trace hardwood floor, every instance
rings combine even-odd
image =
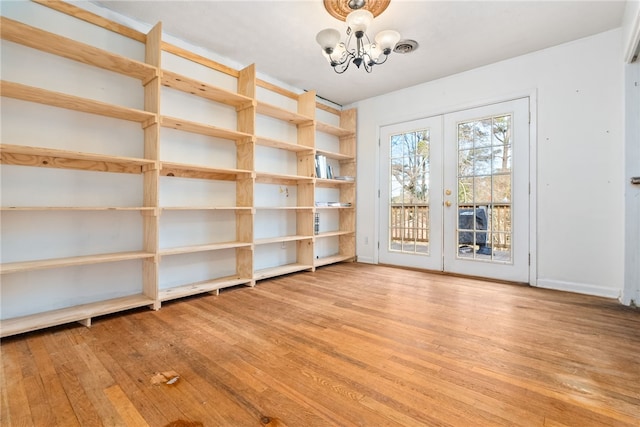
[[[209,295],[165,303],[160,311],[138,310],[94,320],[92,328],[70,325],[2,340],[1,425],[70,426],[299,426],[640,426],[640,311],[600,298],[364,264],[348,263],[325,267],[313,273],[301,273],[259,282],[255,288],[232,288],[216,296]],[[151,383],[157,373],[165,373],[164,381],[180,375],[173,385]]]

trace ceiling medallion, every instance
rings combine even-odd
[[[359,9],[367,10],[373,14],[373,17],[376,17],[386,10],[391,0],[323,0],[325,9],[334,17],[342,21],[345,21],[348,14],[353,11]]]

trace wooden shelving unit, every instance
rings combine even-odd
[[[299,175],[294,175],[280,174],[264,172],[256,172],[255,178],[257,183],[276,184],[291,185],[295,185],[305,183],[313,183],[313,178],[305,176]]]
[[[115,105],[62,93],[34,87],[13,82],[0,81],[0,90],[3,97],[11,98],[87,113],[99,115],[118,119],[139,122],[145,127],[153,123],[157,120],[156,114],[146,111]]]
[[[211,85],[167,70],[162,70],[162,85],[174,89],[207,99],[219,103],[232,106],[238,109],[243,109],[254,105],[255,101],[252,98]]]
[[[224,242],[222,243],[206,244],[160,249],[158,254],[161,256],[181,254],[199,252],[207,251],[211,251],[234,248],[243,247],[250,247],[252,244],[241,242]]]
[[[279,275],[308,270],[313,271],[313,214],[314,156],[315,104],[315,92],[307,92],[299,95],[289,94],[289,98],[293,99],[297,105],[297,110],[293,111],[278,107],[258,100],[256,114],[266,116],[295,126],[297,138],[295,142],[288,142],[257,136],[256,144],[295,155],[296,167],[296,175],[256,171],[255,183],[283,187],[293,186],[296,190],[295,206],[257,207],[257,217],[264,210],[269,210],[289,218],[288,213],[295,214],[295,234],[281,235],[268,238],[254,238],[257,258],[261,245],[267,248],[286,247],[286,242],[295,243],[295,259],[288,259],[288,261],[254,271],[254,277],[256,281]],[[283,165],[283,170],[287,170],[287,165]],[[257,134],[261,133],[258,129]]]
[[[25,206],[15,207],[9,206],[7,207],[0,207],[0,211],[5,211],[9,212],[14,211],[130,211],[153,212],[157,209],[153,207],[115,207],[73,206]]]
[[[163,176],[175,176],[191,178],[209,179],[216,180],[235,181],[242,178],[248,178],[252,176],[252,172],[247,170],[233,169],[211,168],[192,165],[168,162],[161,162],[160,174]]]
[[[304,152],[308,153],[313,152],[313,148],[311,147],[280,141],[273,139],[262,137],[257,137],[256,140],[256,145],[259,145],[288,151],[297,152]]]
[[[147,273],[151,271],[157,254],[152,247],[143,250],[112,253],[104,253],[45,259],[28,259],[20,261],[1,263],[0,272],[3,276],[41,270],[59,269],[136,260],[142,260],[142,267],[139,275],[142,285],[137,294],[55,309],[39,313],[2,320],[0,324],[0,336],[7,336],[74,321],[78,321],[84,325],[90,325],[92,317],[143,306],[156,306],[154,275]],[[151,64],[144,63],[115,54],[6,18],[1,17],[1,38],[21,45],[139,80],[142,85],[149,85],[158,75],[158,69]],[[4,165],[143,175],[146,187],[151,185],[149,177],[157,172],[157,162],[149,150],[145,150],[145,158],[134,158],[27,145],[1,144],[0,149],[0,162]],[[156,112],[152,110],[140,110],[49,90],[9,81],[1,81],[0,86],[1,96],[63,109],[140,123],[144,129],[154,126],[158,121]],[[1,208],[3,212],[37,212],[72,211],[76,212],[91,211],[139,211],[142,215],[153,217],[156,211],[156,204],[146,196],[139,207],[122,207],[110,206],[100,207],[78,206],[60,207],[38,206],[9,206]],[[147,145],[154,141],[145,129]],[[150,235],[154,232],[146,229],[142,234]],[[26,299],[37,298],[37,295],[26,295]],[[152,31],[159,32],[159,26]]]
[[[316,193],[320,189],[329,189],[332,193],[337,195],[337,200],[316,200],[316,202],[338,202],[341,206],[316,206],[314,214],[322,216],[326,213],[335,213],[337,217],[336,228],[329,230],[321,230],[315,235],[316,247],[316,253],[314,259],[314,266],[318,267],[338,262],[355,260],[355,234],[356,216],[355,212],[356,192],[356,139],[355,135],[356,125],[356,110],[347,110],[333,113],[339,117],[339,126],[318,122],[316,126],[317,131],[331,135],[338,140],[334,146],[325,148],[316,148],[316,155],[325,156],[334,165],[334,178],[317,178],[315,182]],[[325,241],[333,250],[322,252],[318,249]],[[334,179],[339,176],[348,179]]]
[[[251,140],[252,135],[245,133],[235,131],[204,124],[189,121],[177,118],[162,116],[160,120],[162,127],[171,128],[178,130],[200,134],[208,136],[232,140],[240,141],[244,139]]]
[[[281,236],[268,238],[255,239],[254,242],[255,245],[259,245],[284,242],[304,240],[310,239],[313,237],[310,235],[285,235]]]
[[[257,281],[292,273],[303,271],[310,271],[314,268],[312,265],[296,263],[289,264],[256,270],[254,273],[254,279]]]
[[[148,170],[155,169],[156,162],[152,160],[122,157],[46,148],[5,144],[0,144],[1,164],[27,166],[72,169],[94,171],[140,174]]]
[[[163,128],[170,128],[189,133],[226,140],[236,147],[236,163],[229,168],[215,168],[196,165],[164,161],[160,162],[160,176],[171,177],[191,178],[195,180],[207,180],[233,182],[236,187],[236,205],[223,208],[209,208],[207,217],[214,216],[221,212],[228,211],[235,213],[235,241],[216,242],[216,236],[210,236],[211,243],[201,244],[159,249],[160,267],[166,257],[180,255],[233,250],[235,254],[235,274],[209,278],[191,283],[159,289],[158,300],[163,301],[206,292],[217,292],[223,288],[243,284],[252,286],[253,228],[253,182],[255,175],[252,164],[254,133],[243,131],[243,126],[246,122],[242,112],[254,109],[256,102],[253,98],[162,68],[161,86],[204,99],[209,102],[234,108],[237,113],[235,128],[228,128],[161,115],[160,123]],[[190,207],[163,207],[163,211],[186,212],[204,210],[197,206]],[[184,150],[190,150],[188,140],[184,145]],[[215,204],[215,198],[212,194],[211,204]]]
[[[4,263],[0,265],[0,274],[7,274],[31,271],[42,269],[58,268],[101,263],[123,261],[137,259],[144,259],[153,258],[155,254],[139,251],[79,256],[53,259],[24,261],[18,262]]]
[[[317,102],[313,91],[296,94],[257,79],[255,65],[236,71],[162,41],[162,24],[156,25],[148,34],[135,37],[145,46],[145,61],[139,61],[2,16],[0,20],[2,38],[12,43],[140,81],[145,108],[132,108],[12,81],[0,81],[0,90],[3,97],[55,107],[70,114],[85,113],[141,124],[140,153],[133,157],[47,147],[47,141],[8,141],[0,145],[0,164],[21,168],[48,168],[97,173],[107,181],[111,173],[140,175],[142,179],[135,178],[141,198],[140,203],[125,202],[102,206],[81,205],[59,206],[19,203],[0,206],[0,213],[15,215],[125,215],[141,214],[140,250],[122,251],[12,261],[0,264],[0,273],[5,277],[39,270],[84,268],[93,265],[134,261],[142,265],[136,281],[141,283],[133,294],[84,303],[6,319],[0,321],[0,336],[8,336],[75,321],[89,326],[93,317],[143,306],[159,309],[162,302],[202,293],[218,293],[220,289],[241,285],[254,286],[258,280],[313,269],[327,264],[355,260],[355,232],[356,110],[340,111]],[[201,261],[235,258],[235,272],[205,269],[209,273],[198,279],[165,280],[166,269],[191,267],[189,256]],[[202,75],[222,73],[237,79],[236,91],[189,76],[192,72],[163,68],[165,55],[173,55],[207,69]],[[225,115],[236,113],[235,125],[193,118],[188,107],[164,114],[173,96],[196,105],[211,103],[213,111],[223,110]],[[282,235],[263,237],[255,231],[263,214],[296,220]],[[296,197],[283,204],[262,203],[255,195],[265,187],[290,191]],[[315,164],[316,154],[329,158],[338,174],[354,178],[349,180],[317,178]],[[193,154],[186,160],[161,156],[167,151],[163,137],[171,133],[175,137],[170,144],[179,144],[178,152],[189,153],[196,144],[208,157]],[[272,132],[263,133],[256,123],[276,120],[292,128],[296,136],[273,137]],[[278,170],[261,168],[256,149],[274,153],[276,159],[289,159]],[[209,165],[205,158],[216,159],[221,145],[235,152],[235,164]],[[261,261],[261,255],[286,246],[287,262],[271,265]],[[191,242],[189,237],[172,238],[185,224],[201,227],[205,232]],[[173,203],[161,200],[168,187],[198,193],[194,198],[178,196]],[[313,233],[315,214],[335,216],[334,226]],[[336,200],[346,206],[316,206],[324,191],[333,192]],[[208,193],[202,188],[224,188],[233,194],[222,200],[214,190]],[[319,132],[335,142],[329,146],[319,146],[316,139]],[[259,99],[261,89],[276,94],[267,102]],[[65,13],[80,18],[82,10],[71,5]],[[335,118],[326,122],[317,119],[319,109]],[[110,31],[121,27],[102,20],[102,26]],[[285,108],[276,100],[279,96],[286,98]],[[332,243],[334,250],[319,249]],[[24,295],[25,304],[35,296]],[[101,288],[93,299],[100,299]],[[129,37],[133,32],[120,32]],[[227,271],[234,267],[229,261]]]
[[[213,293],[217,295],[220,289],[226,288],[239,285],[245,285],[251,282],[244,278],[232,276],[223,277],[213,280],[204,281],[171,288],[160,291],[158,297],[160,301],[166,301],[204,293]]]
[[[263,102],[257,102],[257,113],[297,125],[311,125],[314,121],[313,117],[311,117],[276,106]]]
[[[98,302],[78,305],[71,307],[28,316],[24,316],[1,321],[1,325],[3,337],[24,333],[53,326],[74,322],[79,322],[85,326],[90,326],[92,318],[120,311],[147,306],[154,305],[156,300],[144,295],[134,295]]]
[[[48,53],[138,79],[144,84],[148,83],[158,75],[158,69],[152,65],[134,60],[64,37],[36,28],[2,16],[0,20],[0,26],[2,30],[2,38],[6,40]]]

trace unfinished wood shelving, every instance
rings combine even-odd
[[[155,300],[144,295],[134,295],[98,302],[79,305],[67,308],[54,310],[42,313],[2,320],[1,325],[3,337],[19,334],[72,322],[78,322],[85,326],[90,326],[92,318],[121,311],[152,305],[155,303]]]
[[[270,104],[264,102],[258,101],[256,112],[260,114],[297,125],[313,125],[314,118]]]
[[[7,274],[31,271],[42,269],[58,268],[83,265],[130,260],[137,259],[152,258],[154,254],[141,251],[128,252],[104,254],[80,256],[61,258],[4,263],[0,267],[0,274]]]
[[[65,150],[47,148],[6,144],[0,144],[1,164],[26,166],[59,168],[106,172],[141,174],[147,170],[154,169],[156,164],[154,160],[130,158]]]
[[[0,81],[0,89],[2,96],[71,110],[124,120],[132,121],[141,123],[145,127],[155,122],[157,118],[155,114],[150,112],[106,103],[98,101],[52,91],[12,82]]]
[[[111,263],[116,264],[129,261],[142,261],[137,281],[142,283],[137,294],[72,305],[2,320],[0,326],[2,336],[12,335],[69,322],[78,321],[85,325],[90,325],[92,317],[143,306],[156,306],[155,285],[152,274],[147,273],[154,264],[156,253],[147,247],[142,250],[91,254],[40,259],[24,259],[0,264],[0,272],[4,277],[42,270],[57,270]],[[145,87],[159,75],[155,66],[131,59],[3,17],[1,19],[1,34],[3,39],[17,44],[139,80]],[[144,176],[145,188],[150,184],[150,176],[156,173],[156,160],[147,149],[145,158],[134,158],[27,145],[1,144],[1,164],[23,167],[51,168],[93,172],[136,174]],[[0,86],[1,96],[73,111],[140,123],[145,129],[158,123],[155,111],[141,110],[62,93],[11,81],[1,81]],[[157,207],[144,196],[139,207],[113,206],[3,206],[2,212],[34,212],[45,216],[49,212],[69,211],[78,212],[117,212],[138,211],[144,216],[154,216]],[[25,300],[37,298],[37,295],[26,295]]]
[[[315,236],[316,250],[314,261],[314,267],[355,259],[355,233],[356,217],[355,213],[356,191],[355,177],[356,173],[356,140],[355,136],[356,124],[356,110],[350,110],[340,111],[324,110],[336,116],[339,122],[338,126],[322,122],[318,122],[316,126],[317,131],[329,135],[333,141],[327,147],[316,147],[316,154],[326,157],[333,167],[334,176],[330,178],[317,178],[315,182],[316,194],[315,216],[335,216],[331,229],[320,228]],[[319,206],[324,202],[338,202],[339,206]],[[337,199],[321,200],[321,197],[334,197]]]
[[[289,187],[293,187],[292,193],[296,197],[292,204],[283,204],[282,200],[275,206],[256,206],[256,225],[267,221],[260,216],[273,218],[274,223],[290,230],[286,233],[268,237],[254,238],[256,262],[262,266],[254,271],[254,279],[259,280],[305,270],[313,271],[313,204],[314,160],[315,92],[307,92],[302,94],[288,94],[298,107],[296,111],[289,110],[258,100],[256,114],[266,116],[286,123],[291,126],[295,126],[296,142],[266,138],[258,136],[256,140],[257,144],[278,152],[275,157],[282,158],[291,155],[295,162],[295,175],[263,171],[260,165],[256,165],[256,184],[262,184],[285,191],[288,198]],[[273,256],[283,249],[288,252],[289,244],[295,245],[285,256]],[[292,170],[291,163],[280,166],[283,171]],[[262,129],[257,129],[256,134],[262,134]],[[271,258],[262,262],[260,258]]]
[[[141,80],[143,85],[149,82],[158,75],[158,69],[152,65],[132,59],[49,32],[19,22],[3,16],[0,19],[0,25],[3,39],[48,53],[124,75]]]
[[[203,123],[169,117],[162,115],[161,120],[162,127],[224,140],[236,146],[236,160],[232,168],[215,168],[189,164],[161,161],[160,175],[164,177],[191,178],[197,180],[228,181],[236,184],[236,206],[215,207],[216,201],[212,196],[210,207],[204,209],[199,206],[163,207],[164,212],[187,213],[197,211],[206,211],[205,220],[215,220],[221,212],[232,212],[235,218],[235,241],[216,242],[216,235],[209,236],[210,242],[202,244],[198,243],[185,246],[163,248],[159,249],[160,261],[160,269],[167,257],[191,254],[234,252],[235,271],[233,275],[223,275],[193,282],[161,287],[158,294],[159,301],[163,301],[206,292],[216,293],[223,288],[240,285],[253,285],[252,270],[253,249],[252,244],[252,198],[254,173],[251,160],[252,156],[253,134],[238,131],[237,117],[235,128],[231,129]],[[239,111],[254,108],[255,103],[253,99],[195,79],[167,70],[162,70],[162,85],[212,102],[232,107]],[[188,142],[183,145],[184,150],[190,150]],[[221,234],[223,230],[214,231],[211,234]]]
[[[1,337],[75,321],[90,326],[92,317],[143,306],[159,309],[162,302],[202,293],[218,293],[220,289],[240,285],[254,286],[261,279],[302,271],[310,271],[328,263],[355,260],[355,180],[317,178],[314,157],[319,154],[330,160],[341,175],[355,177],[355,110],[339,111],[316,101],[315,91],[294,93],[257,79],[255,65],[236,71],[163,41],[161,23],[145,35],[102,18],[85,20],[144,43],[144,61],[136,60],[2,16],[0,23],[3,40],[28,48],[139,81],[143,88],[144,108],[133,108],[36,86],[19,81],[0,81],[1,96],[49,106],[71,114],[84,113],[141,124],[140,155],[114,155],[74,149],[78,144],[55,148],[47,147],[47,141],[4,141],[0,146],[0,163],[13,168],[46,168],[98,174],[107,182],[113,174],[140,175],[133,178],[140,197],[139,203],[78,203],[67,206],[50,206],[39,202],[8,203],[0,208],[2,215],[122,215],[140,229],[139,249],[32,259],[12,259],[0,265],[2,277],[30,272],[113,264],[114,272],[121,263],[141,264],[134,295],[103,298],[96,294],[92,301],[49,309],[3,319],[0,324]],[[192,112],[204,102],[227,115],[235,113],[235,123]],[[236,90],[229,90],[228,79],[219,85],[191,77],[220,73],[236,79]],[[84,20],[88,13],[73,5],[58,9],[45,3],[34,3],[30,7],[48,7]],[[273,128],[290,127],[294,136],[277,136],[277,132],[264,132],[260,124],[281,122]],[[334,215],[331,225],[314,233],[314,215]],[[197,277],[178,277],[180,272],[189,270],[192,262],[204,264],[204,273]],[[326,201],[326,191],[346,206],[317,207],[316,201]],[[193,73],[191,66],[174,66],[182,60],[206,69],[204,73]],[[167,54],[180,59],[171,66],[162,67]],[[184,108],[171,104],[173,98],[192,104]],[[286,226],[271,230],[271,218]],[[197,230],[183,235],[183,227],[191,225]],[[34,295],[25,295],[21,302],[27,306]],[[267,168],[263,163],[265,155],[274,159]],[[318,144],[319,134],[331,143]],[[279,194],[280,200],[269,199],[269,194]],[[273,94],[263,101],[261,91]],[[224,188],[225,196],[218,195],[218,188]],[[319,121],[319,113],[331,119]],[[131,219],[137,211],[142,219]],[[212,267],[222,263],[224,268]]]
[[[163,86],[178,90],[216,102],[232,106],[239,110],[253,106],[255,102],[252,98],[203,82],[163,69],[161,82]]]

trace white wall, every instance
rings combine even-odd
[[[443,113],[534,92],[537,99],[536,115],[537,140],[531,141],[537,153],[537,181],[532,184],[537,193],[537,253],[533,255],[537,264],[537,275],[530,280],[533,285],[619,298],[623,286],[624,256],[624,229],[623,158],[624,148],[622,36],[618,29],[453,76],[356,103],[358,110],[358,188],[357,247],[358,259],[363,262],[375,262],[377,258],[375,243],[377,235],[378,130],[383,125]]]

